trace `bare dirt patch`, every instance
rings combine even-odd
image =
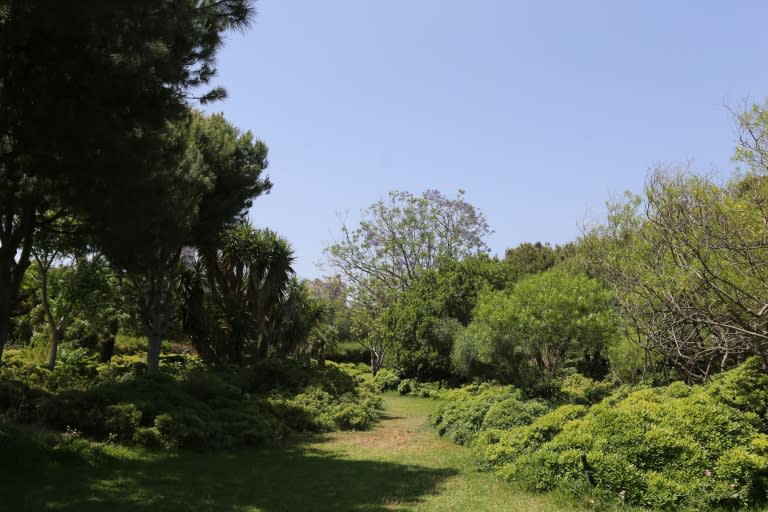
[[[394,425],[387,425],[385,424],[372,431],[362,432],[347,433],[334,436],[336,441],[342,444],[365,447],[386,449],[399,448],[408,443],[412,438],[414,434],[412,430],[406,430]]]

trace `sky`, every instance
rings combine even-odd
[[[618,198],[627,190],[640,193],[650,168],[688,163],[694,168],[726,177],[734,170],[735,130],[731,111],[768,98],[768,40],[765,36],[768,1],[727,2],[706,0],[645,1],[547,0],[258,0],[253,25],[243,33],[230,33],[218,57],[218,74],[213,84],[226,87],[229,98],[204,107],[208,112],[221,112],[242,131],[249,130],[270,147],[268,174],[274,185],[270,194],[257,198],[249,214],[255,225],[272,228],[294,245],[297,274],[310,279],[334,273],[316,265],[324,262],[323,248],[338,238],[342,220],[356,227],[361,211],[395,189],[418,193],[434,188],[453,198],[458,190],[483,213],[494,232],[487,241],[493,255],[527,241],[561,244],[578,238],[582,224],[604,216],[606,201]]]

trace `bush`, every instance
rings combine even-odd
[[[142,415],[141,411],[133,404],[129,403],[119,403],[106,407],[104,425],[109,432],[117,435],[119,440],[124,441],[132,440],[134,433],[139,426]]]
[[[420,382],[414,379],[403,379],[398,386],[398,392],[402,395],[408,395],[426,398],[438,398],[443,396],[443,392],[447,385],[445,382]]]
[[[432,424],[436,427],[439,434],[448,437],[457,444],[468,444],[481,429],[483,421],[488,411],[493,404],[509,398],[521,399],[521,392],[512,386],[493,386],[486,384],[468,386],[444,393],[445,400],[431,419]]]
[[[564,378],[560,384],[560,399],[564,402],[569,403],[590,404],[597,403],[608,395],[611,387],[609,383],[605,382],[599,382],[577,373],[573,373]]]
[[[99,440],[116,437],[120,442],[167,449],[188,448],[200,450],[241,445],[258,445],[279,441],[294,432],[316,432],[340,429],[361,429],[370,427],[375,421],[382,400],[359,386],[359,379],[347,372],[347,366],[331,364],[325,367],[288,361],[266,361],[261,365],[238,372],[202,369],[187,356],[176,356],[162,365],[160,374],[148,375],[134,356],[115,356],[115,364],[97,365],[93,362],[77,371],[77,375],[93,375],[90,379],[56,377],[59,370],[40,372],[28,366],[12,364],[0,372],[0,411],[18,421],[38,422],[60,431],[76,432]],[[24,383],[27,376],[35,385]]]
[[[535,419],[549,411],[549,405],[542,401],[538,400],[524,401],[517,398],[509,398],[492,404],[488,410],[483,420],[481,428],[484,430],[493,429],[497,429],[508,430],[513,428],[530,424]]]
[[[452,438],[459,444],[470,442],[474,457],[480,469],[493,471],[531,491],[559,490],[582,494],[586,491],[585,470],[596,486],[589,489],[590,495],[599,502],[598,508],[608,509],[626,504],[647,507],[657,510],[696,510],[764,506],[768,500],[768,436],[765,419],[768,395],[768,376],[762,373],[760,362],[751,360],[742,366],[715,378],[707,386],[689,386],[680,382],[659,388],[622,386],[596,404],[587,405],[606,392],[606,386],[581,376],[573,376],[562,383],[560,396],[580,403],[563,405],[547,412],[547,403],[523,400],[519,393],[504,397],[501,389],[483,385],[447,392],[448,399],[432,420],[439,432]],[[477,419],[485,411],[482,423]]]
[[[598,489],[606,495],[615,497],[622,493],[627,502],[659,509],[675,510],[686,507],[696,508],[724,504],[735,493],[744,504],[761,492],[765,474],[762,456],[743,448],[759,433],[756,415],[745,414],[714,400],[699,388],[680,398],[669,396],[682,391],[678,385],[672,394],[663,390],[640,390],[615,404],[604,403],[591,407],[583,417],[576,419],[574,414],[567,414],[560,418],[544,415],[530,426],[515,429],[500,438],[493,452],[486,456],[486,463],[497,463],[499,473],[522,484],[529,489],[542,490],[555,488],[567,481],[573,483],[583,478],[582,467],[576,455],[585,453]],[[729,455],[743,473],[736,476],[726,470]],[[727,480],[730,484],[737,482],[738,491],[723,495],[722,483]]]
[[[374,389],[379,392],[382,392],[386,390],[392,390],[397,389],[401,381],[400,377],[392,370],[385,368],[380,370],[379,370],[373,378],[371,383]]]
[[[763,368],[763,363],[758,357],[752,357],[736,369],[714,376],[707,388],[708,393],[720,401],[742,411],[749,412],[756,414],[763,420],[764,426],[768,428],[768,375]]]

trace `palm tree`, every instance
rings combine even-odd
[[[272,354],[285,355],[295,353],[298,346],[305,342],[311,331],[322,317],[322,313],[309,297],[305,285],[297,280],[292,265],[294,261],[293,249],[287,241],[270,229],[257,229],[245,220],[223,234],[219,249],[189,269],[183,283],[185,303],[182,317],[186,328],[203,359],[212,364],[241,364],[262,359]]]

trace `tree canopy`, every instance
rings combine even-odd
[[[221,44],[223,31],[246,26],[253,12],[250,0],[134,0],[117,4],[90,0],[71,4],[32,0],[5,0],[0,25],[0,358],[9,332],[11,307],[19,300],[18,291],[30,259],[33,233],[64,212],[79,217],[98,228],[98,221],[115,216],[153,187],[162,186],[153,178],[158,166],[149,164],[165,144],[167,124],[186,114],[186,103],[199,91],[198,99],[206,101],[222,97],[223,89],[203,89],[215,73],[215,55]]]

